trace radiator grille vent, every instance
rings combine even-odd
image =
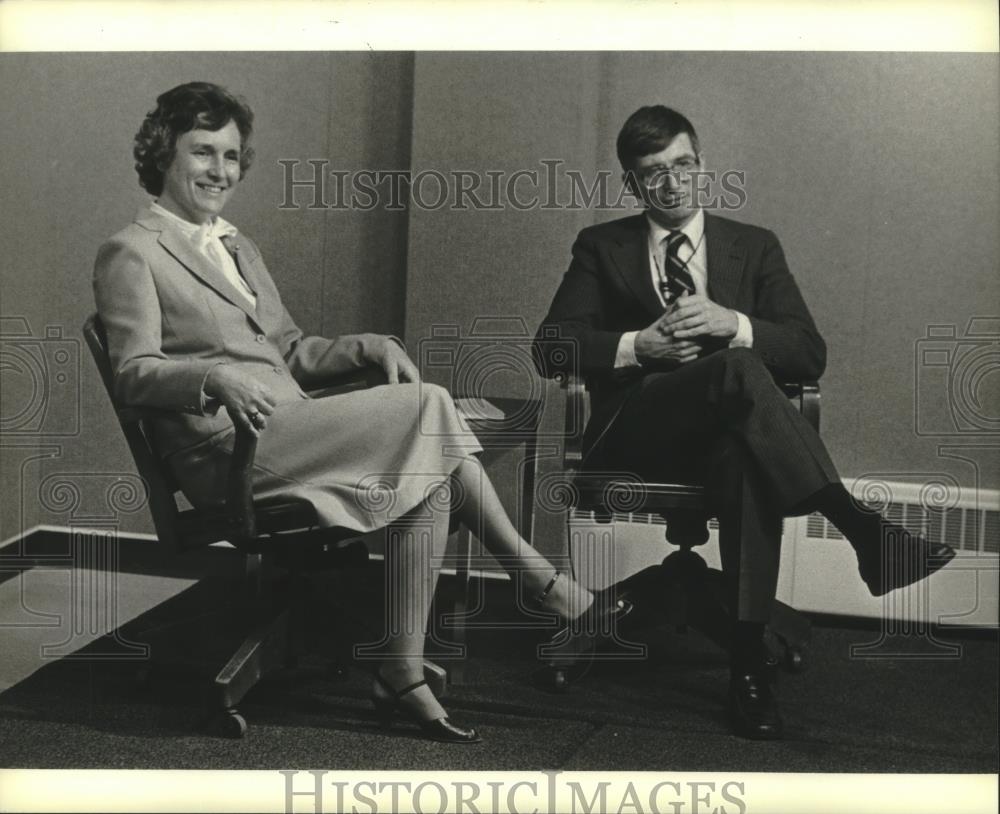
[[[887,517],[912,532],[927,535],[929,539],[942,541],[959,550],[984,553],[997,553],[1000,540],[1000,511],[963,507],[956,507],[943,510],[932,510],[920,505],[894,502],[887,505],[885,513]],[[825,540],[843,540],[843,535],[820,514],[811,514],[807,521],[807,535],[810,539]]]
[[[651,525],[665,527],[666,523],[662,516],[658,514],[648,513],[613,513],[610,517],[610,522]],[[595,512],[572,509],[571,522],[593,523],[608,520],[608,516],[602,516],[602,520],[599,520]],[[718,531],[718,522],[715,518],[711,518],[708,523],[708,528],[712,531]]]
[[[1000,511],[997,507],[1000,497],[994,490],[979,490],[977,505],[959,505],[941,509],[925,507],[919,500],[919,484],[891,484],[900,499],[886,504],[884,513],[890,520],[903,526],[912,532],[922,534],[933,540],[943,541],[960,551],[995,554],[1000,552]],[[806,518],[806,538],[813,540],[844,540],[843,534],[820,514],[814,513]],[[634,513],[614,513],[609,519],[615,522],[664,526],[664,519],[659,514]],[[592,511],[581,512],[573,510],[572,519],[577,522],[593,523],[599,520]],[[710,530],[718,531],[718,522],[713,518],[709,523]],[[988,508],[978,508],[984,504]]]

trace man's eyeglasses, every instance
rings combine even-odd
[[[698,168],[700,164],[698,158],[681,158],[672,164],[646,168],[640,171],[632,173],[642,185],[648,188],[657,188],[667,181],[668,176],[683,176]]]

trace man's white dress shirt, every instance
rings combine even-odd
[[[678,258],[687,264],[686,268],[693,280],[696,294],[707,295],[707,254],[704,235],[705,215],[700,208],[685,226],[680,229],[687,237],[678,250]],[[666,268],[666,239],[672,231],[657,223],[647,215],[649,268],[653,287],[666,310],[666,304],[660,291],[661,271]],[[635,341],[638,331],[631,331],[623,334],[619,342],[615,362],[615,368],[639,365],[635,352]],[[737,318],[737,334],[729,341],[729,347],[753,347],[752,325],[746,315],[734,311]]]

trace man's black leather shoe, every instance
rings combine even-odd
[[[898,525],[885,523],[882,534],[881,548],[875,547],[864,553],[858,552],[859,572],[873,596],[881,596],[899,588],[907,586],[925,578],[946,565],[956,555],[954,549],[943,543],[933,543],[918,535],[913,534]]]
[[[743,737],[758,740],[771,740],[781,738],[783,733],[783,723],[777,708],[776,700],[767,678],[761,672],[745,672],[732,675],[730,683],[728,706],[729,719],[735,733]]]

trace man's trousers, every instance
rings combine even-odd
[[[703,483],[710,511],[718,518],[721,560],[738,621],[767,622],[776,590],[783,517],[800,513],[811,497],[825,486],[840,480],[822,440],[778,386],[754,350],[740,348],[721,350],[667,372],[651,372],[636,383],[617,415],[587,455],[586,470],[630,472],[647,481]]]

